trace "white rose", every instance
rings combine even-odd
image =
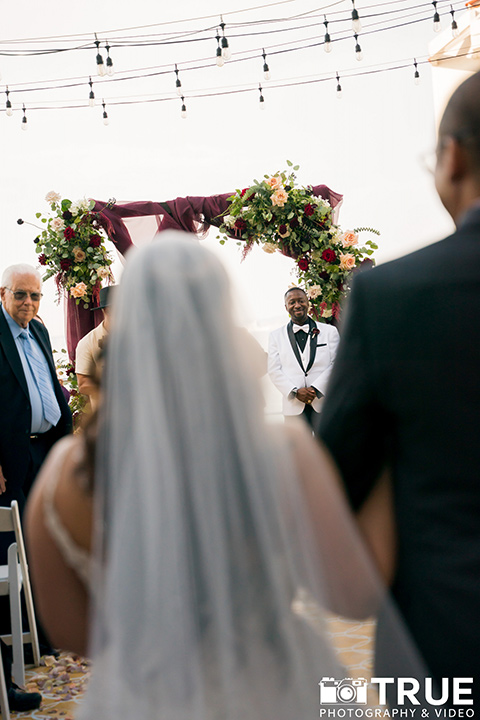
[[[322,295],[322,290],[321,286],[317,285],[312,285],[308,290],[308,296],[310,299],[314,299]]]
[[[61,231],[65,229],[65,224],[63,219],[59,217],[56,217],[51,220],[50,224],[50,228],[56,232],[57,232]]]
[[[108,278],[111,274],[110,269],[107,267],[101,267],[97,269],[97,274],[100,278],[104,279]]]
[[[45,197],[45,199],[49,204],[53,204],[60,203],[61,199],[61,195],[60,194],[55,192],[56,191],[49,191]]]
[[[233,227],[234,224],[236,219],[234,216],[230,215],[226,215],[224,218],[224,224],[228,227]]]

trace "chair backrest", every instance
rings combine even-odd
[[[14,522],[13,517],[13,512],[11,507],[0,507],[0,532],[10,532],[15,530]],[[16,501],[12,501],[13,506],[13,502],[17,505]],[[18,512],[18,505],[17,507],[17,514]]]

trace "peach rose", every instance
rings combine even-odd
[[[78,246],[73,247],[73,255],[76,262],[81,262],[85,259],[86,255],[84,251]]]
[[[87,287],[85,283],[83,282],[79,282],[81,283],[78,283],[70,289],[70,293],[72,296],[76,298],[80,298],[84,297],[87,293]]]
[[[351,270],[355,265],[355,258],[352,254],[348,253],[344,254],[340,252],[340,268],[344,270]]]
[[[283,207],[288,199],[288,193],[281,187],[272,194],[271,199],[272,205],[275,205],[279,207]]]
[[[282,182],[281,179],[276,176],[274,176],[267,180],[266,183],[271,189],[278,189],[282,186]]]
[[[358,235],[355,233],[351,231],[346,231],[340,238],[342,243],[344,247],[351,247],[358,244]]]
[[[263,248],[264,252],[271,254],[276,252],[277,248],[277,246],[273,243],[269,243],[267,242],[263,244]]]

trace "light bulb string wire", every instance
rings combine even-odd
[[[38,81],[34,86],[24,87],[24,83],[15,84],[9,83],[10,93],[50,92],[54,90],[68,89],[82,86],[88,83],[86,77],[54,81],[50,82],[58,84],[42,85],[42,81]],[[148,68],[130,71],[132,74],[123,75],[121,71],[114,77],[104,78],[100,81],[112,83],[133,81],[166,75],[172,73],[171,64],[155,67],[149,72],[145,72]],[[268,55],[272,56],[324,46],[324,39],[318,40],[318,35],[307,40],[316,40],[316,42],[304,44],[298,47],[290,47],[292,43],[286,43],[287,47],[278,44],[272,48],[266,48]],[[417,23],[431,21],[431,15],[386,28],[368,29],[361,33],[362,38],[369,35],[410,26]],[[177,63],[181,68],[182,72],[199,71],[213,66],[212,58],[208,57],[197,60],[189,61],[197,64],[188,66]],[[263,48],[259,49],[244,51],[245,54],[239,53],[229,61],[229,64],[257,60],[262,54]],[[335,37],[331,42],[341,42],[352,39],[351,33],[347,33],[344,37]],[[305,42],[300,39],[294,42]]]
[[[142,39],[137,37],[128,42],[124,39],[109,38],[108,43],[111,49],[142,47],[152,47],[187,44],[195,42],[210,42],[217,25],[200,30],[192,31],[190,34],[204,34],[204,37],[195,37],[181,38],[177,37],[161,40]],[[95,40],[75,45],[70,47],[26,50],[16,50],[0,49],[0,56],[9,57],[24,57],[44,55],[84,50],[89,51],[96,49]],[[324,22],[324,14],[322,10],[320,14],[312,15],[306,18],[309,22],[305,25],[283,28],[277,28],[255,32],[237,33],[229,32],[229,37],[234,39],[285,32],[294,32],[312,27],[311,20],[318,18],[318,22],[312,26],[321,26]],[[362,21],[380,17],[386,18],[392,14],[407,13],[411,17],[428,11],[431,19],[430,3],[426,3],[420,8],[416,5],[398,10],[388,10],[372,14],[362,13]],[[343,17],[336,20],[330,15],[329,24],[351,23],[351,16],[343,12]],[[463,8],[463,3],[459,0],[458,5],[455,9],[458,11]],[[270,20],[265,22],[287,22],[290,20]],[[449,13],[450,9],[445,9],[445,14]],[[107,43],[106,39],[99,42]],[[453,4],[445,0],[448,5]]]
[[[252,84],[243,88],[232,88],[220,91],[216,90],[208,92],[202,91],[194,91],[188,94],[188,99],[202,99],[216,97],[221,97],[252,92],[258,92],[258,84],[254,86]],[[342,82],[346,79],[370,76],[387,72],[411,69],[412,61],[389,67],[376,67],[358,72],[341,71],[340,75]],[[331,82],[334,76],[331,74],[316,78],[273,83],[268,86],[269,90],[285,89],[316,84],[326,82]],[[120,100],[110,99],[107,104],[111,107],[158,103],[163,102],[178,101],[178,96],[172,94],[171,96],[137,99]],[[82,109],[89,106],[84,103],[58,106],[53,107],[44,105],[29,106],[29,114],[33,111],[72,110]],[[465,56],[480,55],[480,50],[468,52],[453,56],[446,56],[435,61],[439,63],[446,62],[454,58]],[[417,57],[417,65],[428,64],[428,60],[421,61]]]

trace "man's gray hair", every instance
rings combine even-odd
[[[1,281],[0,287],[7,287],[12,284],[12,280],[14,275],[35,275],[42,284],[42,278],[40,273],[37,269],[30,265],[23,263],[19,264],[11,265],[4,270]]]

